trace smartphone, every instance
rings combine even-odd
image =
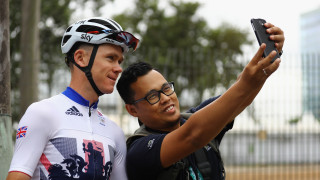
[[[274,49],[277,53],[277,54],[273,59],[271,62],[272,63],[278,58],[280,57],[278,50],[276,49],[274,41],[270,40],[270,33],[269,35],[266,31],[267,28],[263,25],[267,22],[263,19],[251,19],[251,24],[255,33],[257,39],[260,46],[263,42],[264,43],[266,44],[266,48],[264,51],[263,57],[267,57]]]

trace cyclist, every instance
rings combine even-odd
[[[100,95],[112,93],[117,79],[122,70],[120,65],[124,59],[124,54],[128,52],[130,48],[134,50],[138,47],[139,40],[128,32],[123,31],[122,27],[114,20],[97,17],[81,20],[68,27],[63,36],[61,44],[62,53],[66,54],[65,61],[71,72],[71,80],[69,86],[60,94],[30,105],[19,123],[16,139],[15,149],[7,180],[46,179],[110,179],[123,180],[127,179],[125,171],[125,163],[126,149],[124,132],[115,123],[101,113],[98,108],[98,100]]]

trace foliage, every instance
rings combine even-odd
[[[214,94],[216,86],[222,85],[225,87],[229,86],[232,79],[235,79],[241,66],[236,60],[236,55],[242,55],[241,46],[248,43],[247,38],[247,34],[238,29],[227,24],[223,24],[219,27],[215,29],[209,28],[206,21],[202,18],[197,16],[196,13],[201,5],[197,3],[169,1],[169,6],[165,8],[160,8],[158,0],[136,0],[134,10],[115,16],[115,18],[125,29],[138,35],[142,41],[140,46],[133,56],[129,56],[126,63],[130,63],[134,61],[141,60],[151,61],[154,65],[162,71],[168,79],[176,82],[177,93],[181,95],[182,89],[190,89],[196,91],[195,99],[200,101],[203,93],[205,89],[210,88]],[[64,58],[60,50],[61,37],[69,22],[73,13],[77,10],[84,10],[88,3],[92,4],[92,9],[96,9],[109,1],[97,0],[86,1],[84,0],[59,0],[57,1],[42,1],[41,6],[41,18],[39,24],[40,33],[41,69],[41,82],[47,84],[49,91],[47,96],[51,95],[50,91],[54,83],[53,78],[54,74],[59,68],[64,67]],[[10,44],[11,68],[12,109],[13,115],[13,120],[19,120],[18,113],[19,94],[18,87],[20,70],[19,63],[22,59],[20,54],[21,6],[21,0],[10,0],[10,20],[11,40]],[[203,68],[200,73],[196,73],[194,65],[202,64]],[[173,14],[168,14],[168,9],[172,10]],[[183,65],[187,65],[186,68],[178,68]],[[100,12],[95,10],[94,13]]]
[[[293,118],[289,120],[288,119],[288,123],[292,125],[295,124],[296,124],[302,120],[302,115],[300,115],[298,116]]]
[[[247,37],[248,33],[226,23],[221,24],[218,28],[214,29],[208,27],[207,22],[202,18],[195,15],[202,4],[197,3],[178,1],[169,1],[169,6],[160,9],[158,0],[136,0],[134,9],[123,14],[116,15],[114,19],[120,23],[125,30],[133,32],[141,38],[141,43],[139,48],[133,56],[128,57],[127,64],[139,60],[148,61],[163,72],[166,77],[170,80],[174,80],[177,85],[176,88],[178,95],[181,94],[183,89],[189,89],[195,91],[194,99],[198,102],[201,101],[204,90],[210,88],[212,95],[218,86],[229,87],[233,79],[234,81],[242,68],[236,58],[243,53],[241,49],[242,45],[251,43]],[[202,69],[200,73],[196,73],[195,66],[201,63]],[[174,10],[172,14],[166,13],[170,10]],[[178,68],[185,64],[184,69]]]
[[[40,51],[41,57],[40,72],[41,76],[40,77],[41,81],[47,85],[49,90],[47,96],[51,96],[51,91],[53,84],[53,77],[55,72],[60,68],[65,67],[64,62],[64,58],[60,48],[61,38],[70,21],[72,13],[76,10],[83,10],[87,3],[93,3],[92,9],[100,9],[96,7],[102,7],[102,4],[112,0],[93,0],[89,1],[81,0],[59,0],[57,1],[41,1],[41,17],[38,26],[40,30]],[[20,42],[21,20],[21,9],[22,0],[10,0],[10,40],[11,76],[12,112],[13,120],[16,121],[19,119],[19,101],[20,97],[19,90],[19,76],[21,71],[20,62],[23,58],[20,54]],[[96,15],[100,11],[93,11]]]

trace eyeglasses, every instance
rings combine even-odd
[[[104,29],[106,30],[96,31],[91,31],[87,33],[92,34],[97,34],[102,33],[111,34],[106,37],[113,40],[114,40],[118,42],[126,44],[128,47],[133,49],[134,52],[138,46],[140,40],[135,37],[135,36],[130,33],[125,31],[112,30],[110,29],[108,30]]]
[[[162,89],[157,91],[155,90],[151,90],[145,97],[134,101],[132,104],[135,104],[143,100],[149,101],[147,102],[152,105],[158,103],[160,99],[160,93],[162,93],[168,96],[172,95],[174,92],[174,82],[168,82],[170,83],[165,83],[162,87]]]

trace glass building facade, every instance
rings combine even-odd
[[[306,112],[308,111],[312,113],[317,120],[320,121],[320,8],[316,9],[316,10],[302,14],[300,18],[300,30],[301,36],[300,43],[302,66],[302,85],[303,111]]]

